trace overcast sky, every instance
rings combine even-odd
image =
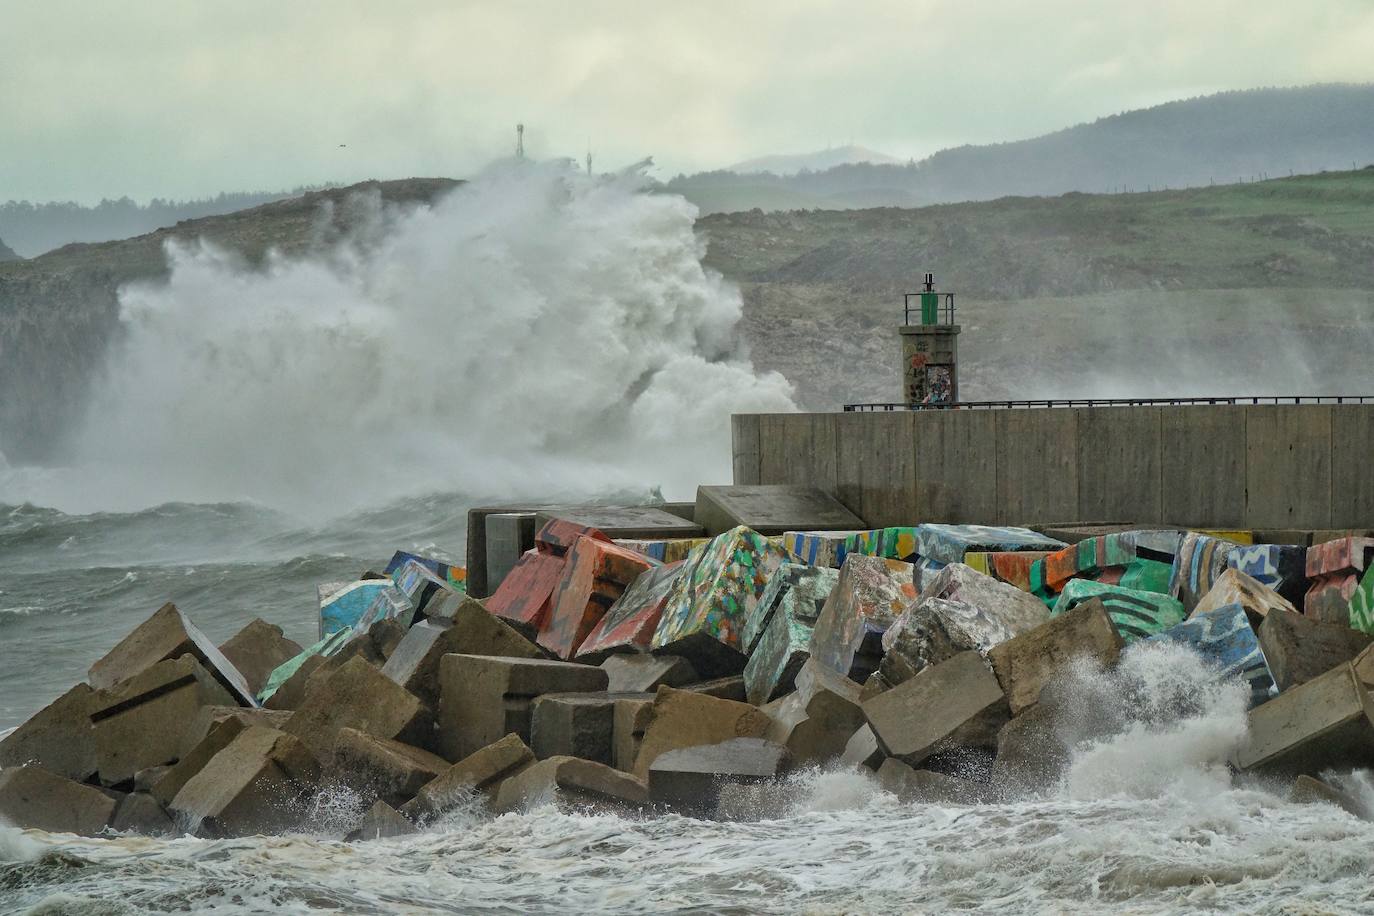
[[[307,183],[429,175],[462,176],[487,160],[513,151],[515,122],[525,122],[527,153],[540,156],[595,154],[600,169],[654,155],[660,178],[770,153],[807,151],[850,141],[898,156],[919,156],[949,145],[1025,138],[1118,111],[1226,89],[1332,81],[1374,81],[1374,2],[1367,0],[1173,0],[1119,4],[1090,0],[794,0],[774,3],[743,0],[500,2],[318,0],[0,0],[0,199],[190,198],[225,190],[276,189]]]

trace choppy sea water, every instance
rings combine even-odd
[[[348,799],[320,798],[318,823],[305,835],[220,841],[127,837],[93,840],[0,826],[0,913],[124,914],[169,912],[526,913],[778,913],[1099,912],[1374,913],[1374,825],[1330,806],[1288,804],[1284,785],[1238,784],[1221,761],[1244,732],[1243,686],[1206,687],[1185,658],[1141,655],[1120,677],[1085,676],[1076,693],[1077,713],[1117,723],[1081,746],[1059,787],[1043,797],[971,806],[904,804],[859,773],[811,771],[793,776],[773,804],[742,821],[706,821],[671,815],[575,815],[544,807],[491,820],[462,812],[414,837],[348,844],[339,840],[351,811]],[[310,528],[267,510],[241,505],[169,505],[134,513],[73,516],[29,506],[0,507],[0,731],[11,727],[82,678],[89,664],[162,602],[173,599],[218,641],[259,615],[303,642],[315,631],[314,583],[378,566],[398,547],[461,558],[465,500],[431,496]],[[1367,774],[1339,775],[1351,792],[1372,800]],[[1143,685],[1160,702],[1119,704]]]

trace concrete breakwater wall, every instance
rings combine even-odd
[[[741,484],[807,484],[830,492],[873,527],[908,524],[913,520],[950,523],[1021,524],[1090,520],[1228,528],[1353,528],[1374,524],[1374,476],[1367,471],[1374,452],[1374,404],[1309,405],[1110,407],[734,415],[732,422],[734,483]]]

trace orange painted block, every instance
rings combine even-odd
[[[574,540],[565,558],[563,573],[553,598],[551,611],[536,640],[540,645],[561,659],[571,659],[584,641],[615,602],[640,575],[659,564],[639,552],[588,536],[581,536]]]

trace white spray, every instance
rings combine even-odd
[[[737,340],[740,293],[700,264],[706,242],[694,235],[695,208],[679,197],[642,193],[637,175],[609,181],[582,176],[568,165],[522,163],[494,168],[428,208],[402,213],[382,211],[324,252],[303,258],[270,257],[259,271],[208,245],[168,248],[172,276],[165,284],[129,287],[120,294],[125,335],[73,450],[78,472],[38,497],[54,505],[97,502],[113,509],[166,501],[252,500],[314,514],[342,511],[420,492],[457,491],[483,495],[578,494],[656,485],[687,495],[698,482],[729,481],[729,412],[792,410],[791,387],[779,374],[756,375]]]

